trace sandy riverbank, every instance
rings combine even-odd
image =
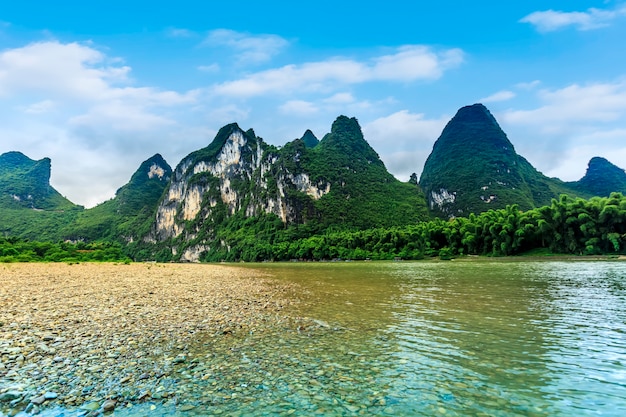
[[[31,412],[41,407],[61,406],[100,409],[146,399],[165,399],[177,395],[174,390],[158,383],[174,367],[187,361],[186,353],[189,343],[200,335],[204,338],[222,338],[238,332],[261,331],[264,327],[284,320],[282,309],[291,302],[294,289],[278,283],[254,270],[219,265],[153,264],[2,264],[0,268],[0,415],[30,408]]]

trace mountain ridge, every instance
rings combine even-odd
[[[516,204],[523,210],[546,205],[561,194],[587,198],[608,191],[626,190],[626,172],[602,158],[593,158],[584,177],[579,181],[566,183],[542,174],[520,155],[487,108],[480,104],[460,108],[443,130],[426,162],[420,180],[415,175],[407,182],[401,182],[389,173],[379,155],[368,143],[356,118],[339,115],[321,141],[310,131],[280,147],[268,144],[251,129],[244,131],[237,123],[225,124],[207,146],[190,153],[173,170],[158,153],[142,163],[127,183],[117,190],[115,197],[88,210],[61,197],[50,185],[51,162],[48,157],[36,162],[18,151],[0,155],[0,212],[4,221],[0,232],[21,237],[79,241],[113,240],[127,244],[136,259],[182,260],[238,260],[238,252],[259,244],[282,245],[293,239],[322,234],[329,230],[358,230],[395,227],[418,223],[434,216],[457,217]],[[592,186],[611,172],[602,189]],[[263,259],[263,253],[246,254],[246,259]]]

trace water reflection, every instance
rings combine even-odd
[[[545,324],[549,331],[546,342],[550,348],[546,363],[554,377],[554,382],[546,390],[548,397],[561,408],[578,410],[582,414],[593,414],[592,410],[605,415],[626,415],[626,292],[623,287],[626,277],[626,265],[619,263],[602,264],[598,263],[561,263],[549,265],[535,265],[535,273],[544,276],[550,283],[548,290],[550,302],[545,305],[550,311],[550,320]]]
[[[404,276],[402,294],[397,300],[396,316],[398,321],[389,331],[397,336],[402,349],[397,355],[396,366],[402,369],[409,367],[415,371],[396,381],[395,391],[401,393],[407,390],[422,401],[412,411],[425,414],[445,411],[449,414],[525,415],[626,415],[626,400],[623,393],[626,346],[624,342],[625,293],[616,281],[623,282],[626,276],[625,265],[614,263],[457,262],[436,264],[424,264],[419,269],[412,265],[395,266],[394,274]],[[394,377],[397,371],[393,369],[389,376]]]

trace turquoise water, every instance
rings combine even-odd
[[[300,303],[285,313],[300,319],[298,327],[284,325],[265,332],[235,335],[218,340],[197,340],[192,351],[195,362],[161,383],[185,390],[185,401],[164,404],[148,403],[117,411],[113,415],[298,415],[551,416],[626,416],[626,262],[572,262],[478,261],[395,263],[269,264],[253,265],[280,280],[297,284]],[[43,416],[78,415],[68,412],[49,410]]]

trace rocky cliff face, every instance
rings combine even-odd
[[[303,193],[315,201],[330,192],[330,184],[323,181],[312,182],[308,174],[299,170],[294,172],[281,163],[285,153],[267,144],[252,131],[244,132],[235,123],[222,128],[211,145],[186,157],[175,169],[170,185],[157,210],[153,239],[159,241],[184,235],[186,240],[193,239],[201,229],[211,228],[225,218],[241,212],[250,217],[262,214],[275,214],[286,224],[298,221],[299,214],[288,197],[291,192]],[[296,161],[299,157],[297,152],[292,156]]]
[[[433,213],[445,217],[464,216],[489,210],[503,208],[507,205],[516,204],[522,209],[528,209],[545,204],[549,204],[550,200],[562,193],[577,195],[578,192],[557,179],[548,178],[539,172],[515,151],[514,147],[486,107],[481,104],[462,107],[447,125],[434,145],[433,150],[426,162],[420,180],[420,184],[426,195],[429,207]]]
[[[228,125],[221,129],[208,147],[192,153],[182,160],[172,174],[171,181],[158,206],[154,224],[144,241],[164,244],[170,248],[176,259],[192,261],[198,260],[204,252],[215,250],[216,246],[230,250],[228,238],[219,238],[219,231],[228,228],[231,236],[234,219],[268,219],[266,227],[275,228],[277,224],[270,219],[278,219],[284,228],[294,225],[311,224],[313,229],[320,230],[330,225],[345,227],[374,227],[416,221],[425,218],[424,199],[417,186],[400,182],[387,172],[382,162],[364,139],[356,120],[341,116],[333,125],[332,130],[319,143],[309,130],[301,139],[297,139],[279,148],[267,144],[251,130],[244,131],[235,124]]]

